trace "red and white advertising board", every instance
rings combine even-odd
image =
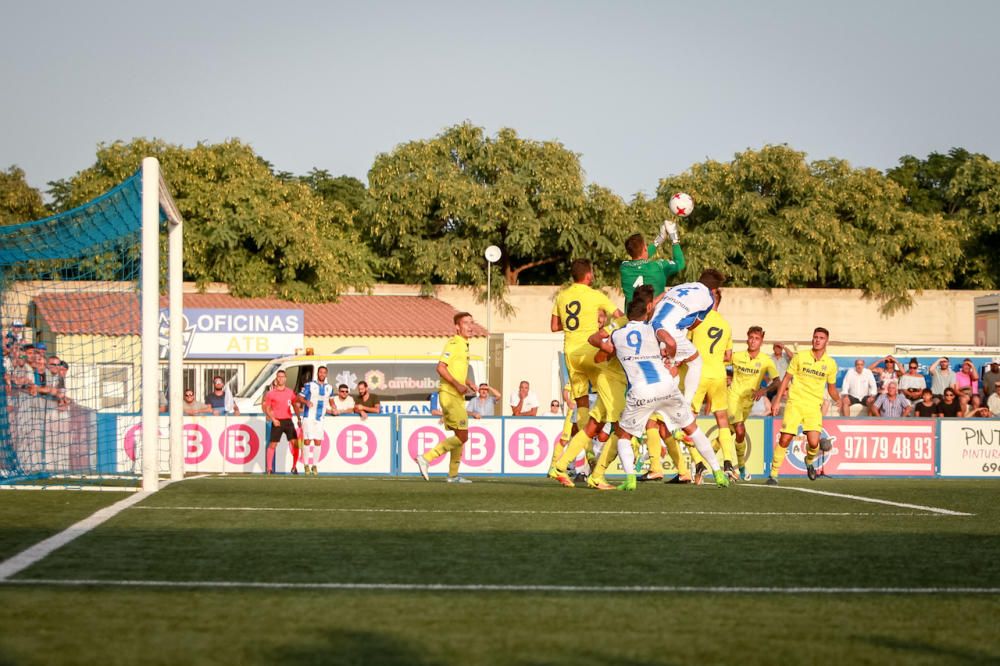
[[[546,474],[550,466],[553,450],[562,433],[564,425],[564,418],[522,417],[506,417],[504,421],[504,474]]]
[[[935,476],[935,421],[930,419],[825,419],[821,436],[831,439],[832,449],[818,458],[815,465],[817,469],[832,476]],[[804,459],[806,451],[805,437],[800,431],[792,441],[786,458],[780,470],[781,475],[805,475],[806,467]],[[775,447],[780,437],[781,419],[777,418],[773,421]]]
[[[469,419],[469,437],[463,448],[460,474],[501,474],[501,440],[504,422],[498,417],[487,417],[480,419]],[[405,474],[418,474],[419,470],[413,458],[434,447],[452,434],[439,421],[439,417],[418,417],[400,416],[399,421],[401,449],[400,471]],[[447,474],[449,467],[449,454],[440,456],[430,463],[431,474],[442,473]]]
[[[262,416],[199,416],[185,417],[182,437],[185,454],[185,468],[187,472],[216,473],[225,472],[248,473],[263,473],[265,469],[266,445],[266,422]],[[315,464],[319,473],[353,474],[390,474],[392,469],[392,416],[371,416],[363,421],[357,416],[327,417],[324,421],[324,437],[320,446],[315,447]],[[134,464],[136,443],[141,440],[141,426],[138,417],[123,417],[119,421],[121,434],[119,462],[120,470],[131,470]],[[276,472],[281,473],[291,470],[292,455],[285,439],[277,444],[275,463]],[[168,417],[160,417],[160,450],[167,449]],[[161,472],[167,471],[166,463],[162,462]],[[161,454],[161,460],[165,462],[166,456]]]
[[[940,419],[940,476],[955,476],[1000,477],[1000,419]]]

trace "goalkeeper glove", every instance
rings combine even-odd
[[[671,242],[675,244],[679,242],[679,234],[677,226],[675,222],[669,219],[664,221],[654,242],[656,246],[661,245],[668,236],[671,240]]]

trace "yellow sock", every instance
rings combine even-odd
[[[633,452],[633,459],[637,461],[639,459],[640,449],[640,443],[638,439],[634,437],[630,437],[630,442]]]
[[[812,465],[815,461],[818,456],[819,451],[819,447],[817,445],[815,448],[807,445],[807,448],[805,457],[805,461],[807,465]]]
[[[580,429],[565,447],[563,452],[555,464],[556,469],[560,472],[565,473],[570,462],[576,459],[579,454],[584,448],[587,442],[590,438],[583,429]]]
[[[561,440],[555,444],[553,451],[552,457],[550,462],[550,466],[555,465],[565,449],[566,446]]]
[[[681,452],[679,445],[674,437],[668,436],[664,442],[669,456],[674,464],[680,476],[685,477],[689,476],[690,472],[687,460]]]
[[[443,454],[452,450],[457,447],[462,447],[462,442],[457,438],[459,437],[453,435],[444,440],[432,449],[427,451],[422,455],[427,462],[431,462]]]
[[[781,465],[787,455],[788,447],[777,445],[774,446],[773,458],[771,464],[770,477],[777,479]]]
[[[592,476],[599,479],[603,479],[607,469],[610,465],[617,457],[617,448],[618,436],[615,434],[611,434],[608,440],[605,442],[600,454],[597,459]]]
[[[719,435],[722,451],[724,459],[732,463],[737,459],[732,433],[728,428],[720,428]]]
[[[584,450],[585,454],[588,464],[592,469],[596,462],[596,458],[594,450],[593,438],[587,440]]]
[[[747,449],[748,449],[747,444],[745,439],[742,441],[735,441],[735,447],[737,458],[737,467],[744,467],[745,465]]]
[[[454,477],[458,475],[461,462],[462,451],[464,447],[461,443],[460,445],[450,450],[449,473],[449,477]]]
[[[645,430],[647,446],[649,456],[650,472],[654,474],[662,474],[664,470],[661,459],[663,444],[660,436],[658,426]]]
[[[577,407],[577,417],[576,424],[581,432],[589,420],[589,407]]]

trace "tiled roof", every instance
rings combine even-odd
[[[141,327],[139,298],[135,293],[77,292],[38,293],[33,299],[39,319],[43,320],[55,333],[66,334],[84,334],[121,336],[126,335],[139,335]]]
[[[184,293],[184,308],[253,310],[260,309],[302,309],[305,321],[305,336],[343,335],[364,336],[448,337],[454,334],[453,316],[458,311],[450,305],[435,298],[414,296],[379,296],[357,295],[342,296],[338,303],[300,304],[273,298],[239,298],[226,294]],[[139,301],[134,293],[78,293],[38,294],[34,299],[39,314],[54,333],[119,335],[140,334]],[[483,327],[476,325],[473,332],[475,338],[487,335]],[[167,307],[167,297],[160,297],[160,307]]]

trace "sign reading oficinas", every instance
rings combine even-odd
[[[232,358],[248,359],[259,358],[270,358],[292,354],[304,345],[304,314],[301,310],[184,309],[183,318],[183,334],[184,358],[196,359],[203,358],[221,359]],[[169,309],[161,309],[159,323],[160,359],[167,358]]]

